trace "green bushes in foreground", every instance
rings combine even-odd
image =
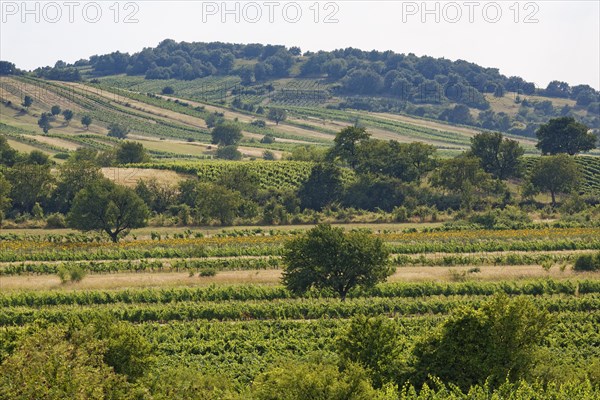
[[[578,272],[587,271],[596,271],[600,270],[600,253],[595,254],[585,254],[578,257],[575,262],[573,269]]]

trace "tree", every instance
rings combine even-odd
[[[543,339],[550,323],[550,316],[548,312],[537,308],[531,300],[523,298],[511,299],[505,295],[497,295],[483,305],[481,309],[462,308],[453,315],[438,329],[416,345],[413,351],[415,359],[415,380],[417,384],[422,384],[429,375],[439,378],[444,382],[453,383],[465,390],[474,385],[488,383],[494,386],[502,383],[506,380],[515,381],[526,377],[535,364],[536,349]]]
[[[4,165],[9,167],[14,165],[22,156],[14,149],[10,146],[5,136],[0,135],[0,165]]]
[[[38,121],[38,125],[42,130],[46,135],[51,128],[50,121],[50,116],[46,113],[42,113],[42,114]]]
[[[487,173],[481,168],[479,158],[462,155],[457,157],[443,161],[438,169],[434,173],[431,178],[431,182],[434,187],[439,187],[460,195],[463,207],[471,208],[475,195],[479,192],[491,191],[492,182],[491,175]]]
[[[10,205],[11,201],[9,197],[10,191],[11,191],[11,187],[10,182],[6,179],[2,173],[1,171],[0,173],[0,212],[2,212],[6,207]]]
[[[271,107],[269,110],[267,117],[270,120],[276,123],[277,126],[280,122],[287,120],[287,113],[285,109]]]
[[[169,86],[165,86],[162,90],[162,94],[167,95],[175,94],[173,93],[175,92],[173,88],[174,87]]]
[[[337,134],[334,140],[334,146],[331,150],[330,157],[334,158],[338,157],[349,164],[353,168],[355,168],[357,161],[357,146],[361,143],[369,139],[370,135],[365,128],[351,126],[343,129]]]
[[[239,150],[238,152],[237,146],[233,145],[228,145],[230,146],[221,146],[217,149],[216,153],[216,157],[220,159],[231,160],[241,160],[242,158],[242,154]]]
[[[389,252],[381,239],[363,231],[357,231],[345,233],[343,229],[321,224],[310,230],[306,233],[286,243],[284,254],[284,264],[283,281],[287,288],[294,293],[301,294],[313,288],[334,290],[344,302],[349,291],[358,286],[369,288],[376,284],[384,281],[392,274],[393,270],[388,263]]]
[[[229,189],[223,186],[207,183],[200,183],[194,189],[195,198],[192,203],[197,220],[207,222],[214,219],[218,220],[223,225],[233,225],[235,218],[247,215],[246,209],[253,209],[253,203],[245,200],[239,191]],[[250,215],[255,212],[251,211]]]
[[[12,75],[17,73],[17,70],[15,64],[7,61],[1,61],[0,59],[0,75]]]
[[[585,152],[596,148],[597,136],[590,132],[587,126],[578,122],[572,117],[562,117],[551,119],[547,124],[543,124],[536,132],[538,140],[536,147],[541,150],[543,154],[553,154],[566,153],[570,155],[574,155],[580,152]]]
[[[561,154],[554,156],[542,157],[537,161],[530,174],[530,183],[535,192],[550,192],[552,199],[552,205],[556,206],[556,195],[559,193],[570,193],[578,188],[581,177],[581,173],[575,161],[570,157],[565,154]]]
[[[109,131],[107,136],[110,137],[114,137],[120,139],[125,139],[127,136],[129,132],[129,128],[127,126],[117,123],[113,123],[109,125]]]
[[[316,210],[320,210],[325,206],[335,200],[340,198],[343,188],[341,171],[336,165],[325,163],[321,163],[314,166],[307,181],[303,183],[298,192],[298,196],[301,202],[302,208],[308,208]]]
[[[63,116],[67,126],[68,126],[74,115],[72,110],[68,109],[67,109],[62,112],[62,114]]]
[[[106,232],[115,244],[122,237],[126,236],[131,229],[145,226],[148,215],[148,209],[142,199],[131,189],[115,184],[108,180],[100,180],[93,183],[78,192],[74,199],[72,208],[67,217],[68,224],[71,228],[83,231],[93,231]]]
[[[82,341],[80,332],[74,334],[66,327],[52,325],[46,328],[34,331],[29,335],[25,335],[22,341],[0,366],[0,398],[9,399],[37,399],[41,398],[54,399],[87,399],[106,398],[135,399],[133,388],[128,385],[124,376],[117,374],[110,366],[103,362],[103,351],[105,347],[101,342],[93,340]]]
[[[30,212],[36,202],[43,204],[50,193],[54,181],[49,164],[38,165],[21,162],[15,165],[6,172],[6,176],[11,184],[11,192],[10,196],[13,201],[13,206],[17,209],[24,212]]]
[[[123,164],[142,163],[148,160],[148,156],[142,144],[137,142],[129,141],[125,141],[120,143],[116,151],[116,160],[118,164]]]
[[[214,127],[211,134],[212,136],[212,144],[216,144],[220,146],[229,146],[238,144],[242,138],[242,134],[241,129],[237,124],[229,123],[222,123]]]
[[[52,201],[54,209],[62,213],[67,213],[70,209],[77,193],[85,187],[90,185],[96,181],[102,180],[103,176],[99,166],[96,161],[97,151],[90,149],[81,148],[75,151],[65,163],[58,168],[59,174],[57,186],[52,195]]]
[[[25,109],[28,109],[33,103],[33,98],[27,95],[25,95],[23,100],[22,105]]]
[[[516,140],[503,138],[502,134],[497,132],[491,133],[480,133],[471,138],[471,153],[480,160],[481,165],[485,172],[492,174],[494,177],[502,180],[519,175],[520,163],[520,159],[524,154],[524,150]]]
[[[56,105],[55,105],[51,107],[51,115],[54,117],[60,114],[61,113],[61,109],[60,106]]]
[[[92,124],[92,119],[89,115],[85,115],[81,118],[81,122],[84,127],[85,125],[85,129],[88,130],[90,125]]]
[[[361,314],[351,319],[349,326],[339,334],[335,341],[337,353],[341,356],[342,360],[357,363],[368,372],[375,388],[381,388],[385,383],[396,381],[400,376],[403,345],[397,324],[386,316],[368,317]]]

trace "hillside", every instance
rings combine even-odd
[[[70,65],[58,60],[54,67],[39,68],[33,72],[38,77],[69,81],[99,81],[111,87],[117,87],[144,93],[158,93],[166,86],[172,87],[178,97],[233,105],[251,111],[259,105],[274,103],[292,107],[327,108],[340,110],[351,109],[378,112],[393,112],[531,137],[539,125],[552,116],[573,116],[595,129],[600,128],[600,93],[584,83],[573,87],[564,82],[553,81],[545,88],[536,88],[534,84],[516,76],[506,77],[496,68],[488,68],[466,61],[395,53],[391,51],[365,51],[353,48],[302,53],[300,48],[274,45],[217,43],[192,43],[164,40],[155,47],[131,54],[117,52],[93,56]]]

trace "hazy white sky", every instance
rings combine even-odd
[[[20,68],[29,69],[53,64],[59,59],[69,62],[118,50],[132,53],[156,44],[166,38],[182,41],[212,41],[296,45],[305,50],[328,50],[345,47],[384,50],[466,60],[488,67],[497,67],[506,76],[517,75],[544,88],[551,79],[563,80],[572,85],[586,83],[600,90],[600,0],[582,1],[426,1],[269,1],[97,1],[1,1],[0,59],[12,61]]]

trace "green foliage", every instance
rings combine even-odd
[[[216,156],[218,159],[235,161],[236,160],[242,160],[242,153],[238,149],[236,145],[226,145],[224,146],[219,146],[216,152]]]
[[[488,383],[498,385],[506,380],[517,381],[528,376],[536,361],[536,350],[549,328],[550,318],[546,311],[542,311],[529,300],[522,298],[511,300],[506,296],[497,296],[484,304],[481,309],[461,309],[448,319],[437,331],[415,346],[414,352],[415,360],[415,377],[417,382],[425,382],[428,375],[439,377],[445,382],[453,383],[465,390],[474,385]]]
[[[400,335],[397,323],[383,316],[369,317],[360,315],[353,318],[346,329],[339,334],[336,341],[336,349],[342,360],[356,363],[366,369],[375,388],[381,388],[385,383],[396,381],[403,372],[401,367],[407,361],[402,359],[402,355],[404,344]]]
[[[59,105],[53,105],[51,108],[51,114],[53,117],[59,115],[61,113],[61,109]]]
[[[10,182],[6,179],[4,175],[0,171],[0,212],[4,211],[10,204],[11,202],[9,195],[11,191],[11,186]]]
[[[62,114],[67,125],[69,125],[69,124],[72,119],[74,115],[73,111],[69,109],[65,109],[62,113]]]
[[[252,391],[252,398],[258,400],[302,400],[306,399],[321,400],[372,400],[375,394],[363,370],[356,366],[350,365],[342,371],[334,364],[322,361],[320,362],[289,362],[273,367],[257,377],[253,384]]]
[[[586,254],[582,255],[577,258],[573,267],[573,270],[580,272],[587,271],[600,271],[600,252],[594,255],[590,254]]]
[[[86,128],[84,129],[88,130],[93,121],[91,116],[87,115],[84,115],[81,119],[81,124]]]
[[[293,239],[285,244],[283,283],[293,292],[302,294],[313,287],[321,289],[332,289],[344,301],[349,291],[357,286],[368,288],[387,279],[392,274],[392,270],[388,264],[388,257],[389,253],[382,240],[364,232],[358,231],[347,233],[341,228],[334,228],[329,225],[319,225],[305,234]]]
[[[120,143],[116,151],[116,161],[120,164],[127,164],[142,163],[148,161],[149,157],[145,149],[141,143],[130,141],[125,141]]]
[[[284,109],[272,107],[270,107],[267,116],[268,119],[276,123],[277,126],[280,122],[287,120],[287,111]]]
[[[85,269],[81,265],[77,264],[65,264],[57,267],[57,274],[63,284],[70,282],[76,283],[81,281],[87,274]]]
[[[86,231],[94,230],[107,233],[115,243],[121,237],[127,235],[131,229],[145,226],[148,213],[148,209],[142,200],[130,189],[105,180],[94,182],[77,193],[67,219],[69,226],[75,229]]]
[[[481,196],[488,192],[492,191],[493,183],[490,175],[484,171],[480,166],[480,162],[478,158],[466,156],[463,155],[455,158],[446,160],[442,162],[440,167],[436,170],[431,178],[432,185],[460,195],[463,206],[468,209],[472,206],[476,198]]]
[[[99,341],[76,340],[65,327],[50,327],[27,336],[17,349],[0,366],[0,397],[15,399],[104,399],[108,398],[131,399],[135,398],[124,378],[115,373],[112,368],[104,363],[102,357],[106,347]]]
[[[46,135],[52,127],[51,128],[50,121],[50,115],[46,113],[42,113],[42,114],[38,121],[38,125],[42,130]]]
[[[343,129],[337,134],[334,140],[334,146],[331,150],[329,157],[334,158],[338,157],[342,160],[348,163],[351,167],[355,167],[357,163],[357,146],[361,143],[368,140],[370,137],[365,128],[354,127],[350,126]]]
[[[311,209],[320,210],[327,205],[341,197],[343,188],[342,171],[336,165],[328,163],[321,163],[314,166],[308,178],[299,189],[298,194],[302,207]]]
[[[240,126],[234,123],[231,123],[222,123],[217,125],[213,128],[211,133],[212,137],[212,143],[221,146],[230,146],[238,144],[242,138],[242,134]]]
[[[30,96],[26,95],[23,100],[22,105],[25,109],[28,109],[33,103],[33,98]]]
[[[109,137],[113,137],[119,139],[125,139],[127,136],[129,132],[129,128],[126,126],[122,124],[116,123],[111,123],[108,128],[109,129],[108,136]]]
[[[550,192],[552,199],[552,205],[556,205],[556,195],[560,193],[569,193],[578,188],[581,177],[581,173],[573,158],[565,154],[560,154],[553,156],[541,157],[537,162],[530,172],[530,182],[534,190],[538,192]]]
[[[54,181],[49,164],[31,164],[19,163],[12,168],[6,171],[6,177],[11,185],[10,197],[13,202],[13,207],[19,210],[29,212],[33,207],[36,202],[43,204],[49,195]]]
[[[480,159],[481,165],[485,172],[491,173],[494,177],[502,180],[520,175],[520,159],[523,155],[525,151],[516,140],[504,138],[500,133],[495,132],[493,133],[480,133],[471,138],[471,153],[476,157]]]
[[[543,154],[549,154],[553,155],[563,153],[574,155],[580,152],[585,152],[596,148],[598,137],[593,133],[588,132],[589,128],[585,125],[576,121],[573,117],[560,117],[562,118],[551,119],[547,124],[543,124],[536,132],[538,140],[537,148],[541,150]]]

